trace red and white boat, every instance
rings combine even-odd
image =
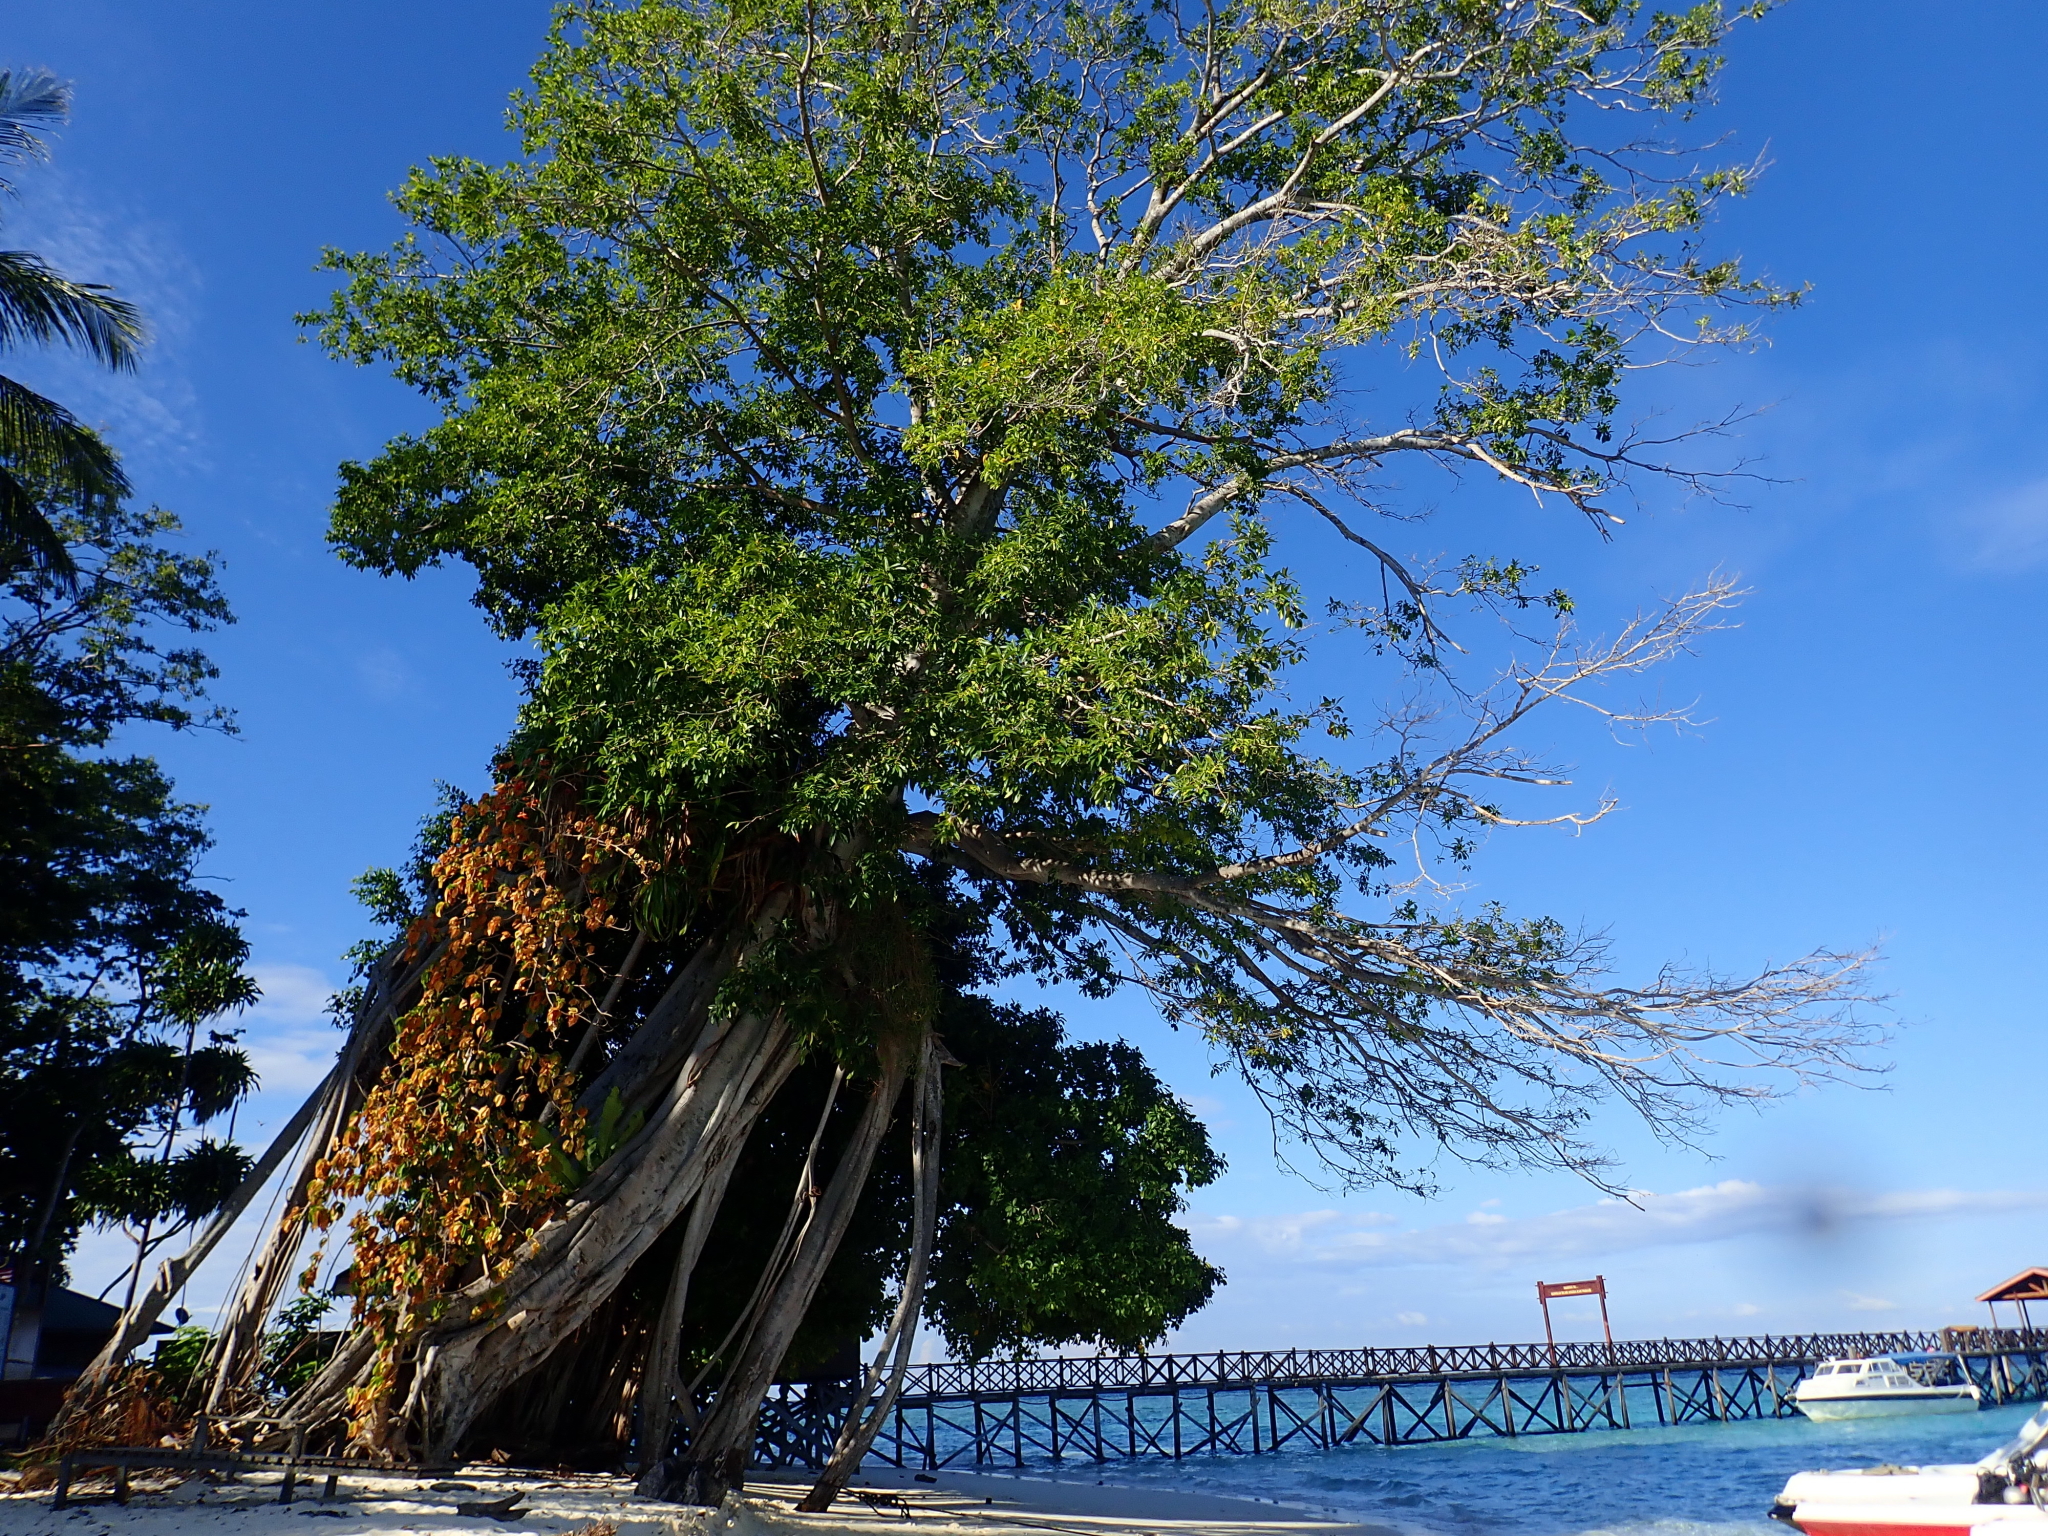
[[[1844,1471],[1799,1472],[1788,1481],[1769,1513],[1791,1523],[1808,1536],[2016,1536],[2048,1536],[2048,1406],[2033,1415],[2014,1438],[1974,1464],[1916,1467],[1887,1465]]]

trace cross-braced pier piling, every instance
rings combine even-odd
[[[1792,1391],[1823,1360],[1932,1351],[1957,1355],[1989,1405],[2048,1397],[2048,1330],[1949,1329],[1941,1331],[1568,1343],[1066,1357],[915,1366],[869,1459],[916,1471],[969,1466],[1014,1469],[1057,1464],[1428,1443],[1483,1436],[1519,1436],[1792,1416]],[[846,1400],[845,1388],[791,1385],[764,1404],[757,1460],[760,1465],[821,1465]]]

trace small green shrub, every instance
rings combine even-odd
[[[313,1377],[332,1350],[334,1338],[317,1325],[335,1303],[330,1295],[303,1295],[281,1308],[266,1335],[263,1359],[259,1373],[262,1384],[270,1391],[287,1395]]]
[[[181,1398],[186,1394],[203,1365],[213,1340],[211,1332],[195,1323],[177,1327],[170,1335],[158,1340],[152,1363],[162,1379],[167,1393]]]

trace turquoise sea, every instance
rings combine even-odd
[[[1573,1536],[1596,1532],[1646,1536],[1784,1536],[1787,1531],[1764,1514],[1789,1475],[1807,1469],[1974,1461],[2010,1437],[2038,1405],[2022,1404],[1973,1414],[1917,1416],[1857,1423],[1818,1424],[1797,1419],[1470,1441],[1441,1445],[1117,1464],[1032,1473],[1055,1480],[1184,1490],[1277,1501],[1348,1519],[1394,1526],[1418,1536]]]

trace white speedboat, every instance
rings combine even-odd
[[[2048,1411],[2046,1407],[2034,1414],[2014,1438],[1974,1464],[1915,1467],[1887,1465],[1843,1471],[1804,1472],[1790,1478],[1769,1513],[1798,1527],[1807,1536],[2004,1536],[2048,1536]]]
[[[1963,1380],[1930,1385],[1931,1378],[1916,1377],[1896,1357],[1881,1357],[1832,1361],[1821,1364],[1813,1376],[1800,1382],[1793,1395],[1794,1405],[1810,1419],[1827,1421],[1937,1412],[1970,1412],[1980,1408],[1981,1389]]]

